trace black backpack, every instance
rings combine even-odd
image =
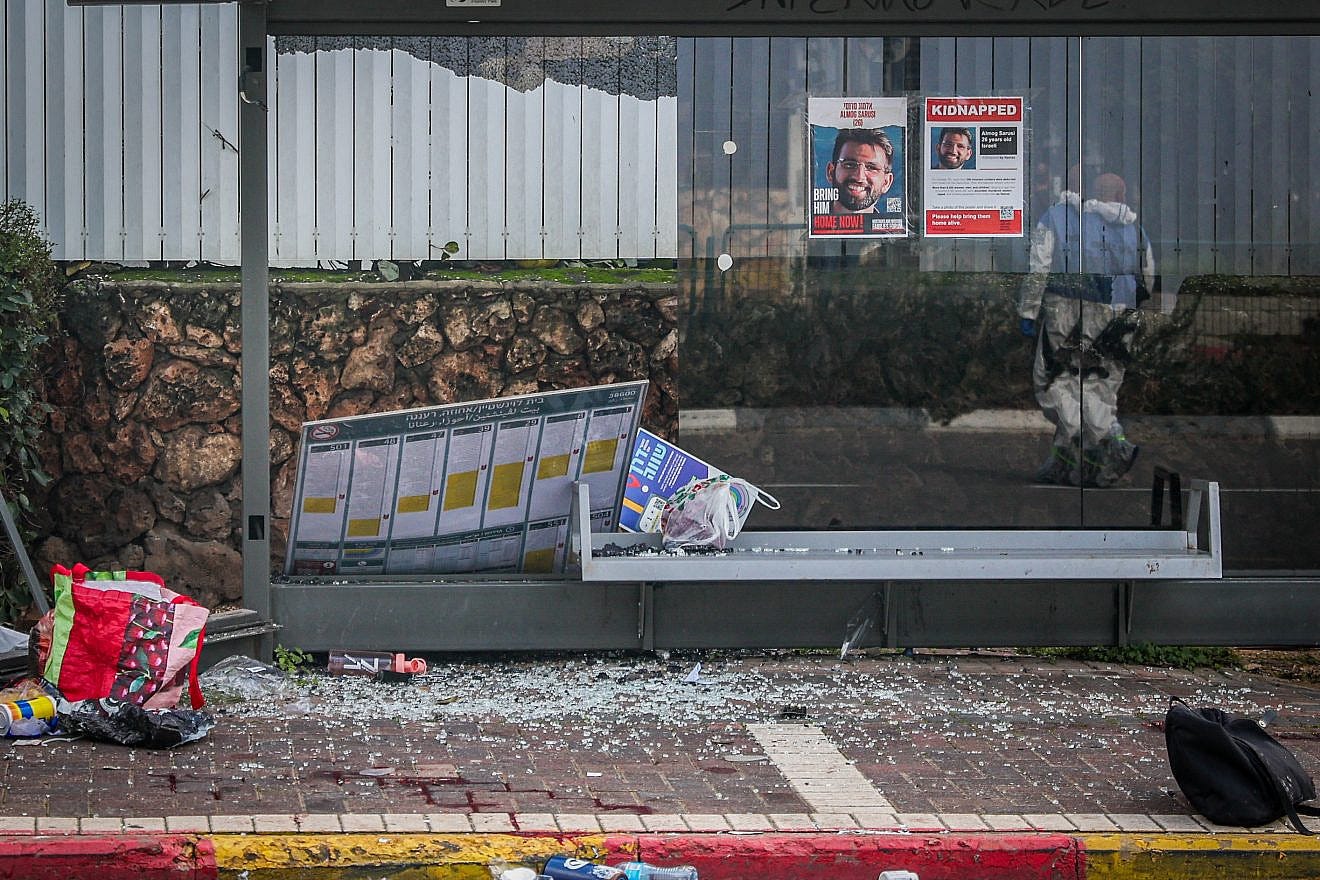
[[[1312,834],[1299,819],[1298,812],[1320,817],[1320,808],[1301,804],[1316,797],[1315,785],[1290,750],[1274,739],[1255,720],[1234,717],[1215,708],[1193,710],[1179,698],[1172,698],[1165,720],[1166,747],[1173,776],[1192,806],[1215,824],[1258,828],[1287,815],[1299,833]]]

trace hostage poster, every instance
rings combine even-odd
[[[809,97],[808,118],[810,160],[809,238],[873,238],[907,236],[904,160],[907,122],[907,102],[906,98]]]
[[[1005,237],[1022,235],[1024,198],[1023,103],[1022,97],[930,97],[925,99],[923,135],[925,150],[923,199],[925,236],[932,237]]]

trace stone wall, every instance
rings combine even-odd
[[[238,285],[81,282],[71,291],[63,318],[65,337],[53,347],[49,399],[56,409],[44,439],[43,460],[55,480],[47,492],[45,534],[35,552],[38,566],[79,561],[98,567],[144,568],[161,573],[172,587],[212,607],[239,602],[241,595],[240,291]],[[282,570],[301,426],[304,421],[646,378],[653,382],[642,424],[673,437],[677,421],[677,295],[669,286],[506,284],[495,282],[410,282],[389,284],[284,284],[271,286],[272,571]]]

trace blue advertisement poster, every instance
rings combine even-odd
[[[693,479],[705,479],[723,472],[644,429],[638,429],[626,480],[619,520],[621,530],[633,532],[658,532],[660,528],[660,516],[665,502],[673,493]]]

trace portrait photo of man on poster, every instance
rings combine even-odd
[[[931,129],[931,163],[929,167],[933,170],[974,170],[976,166],[976,132],[973,127],[949,127]]]
[[[904,163],[906,124],[906,100],[901,98],[811,98],[809,104],[809,130],[812,169],[809,205],[809,237],[886,237],[907,235]]]

